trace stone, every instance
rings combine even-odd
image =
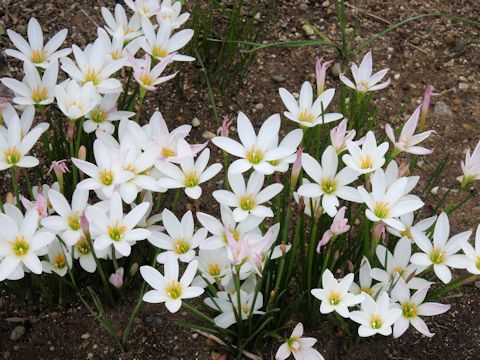
[[[259,12],[255,14],[254,19],[258,21],[261,19],[261,13]]]
[[[201,123],[200,124],[200,120],[196,117],[192,120],[191,124],[194,128],[199,127]]]
[[[159,314],[150,314],[152,315],[147,315],[143,317],[143,322],[147,325],[155,326],[160,327],[164,325],[164,317]]]
[[[304,11],[308,10],[308,5],[305,3],[301,3],[299,6],[299,10]]]
[[[446,45],[451,46],[455,44],[455,38],[453,34],[449,33],[448,33],[444,36],[443,40]]]
[[[6,360],[10,358],[11,354],[9,351],[5,351],[3,354],[3,359]]]
[[[336,62],[331,68],[331,72],[334,77],[339,77],[339,76],[341,72],[341,64],[338,62]]]
[[[81,339],[86,340],[90,338],[90,334],[89,333],[85,333],[81,335]]]
[[[327,0],[322,3],[322,7],[326,8],[326,6],[327,8],[330,4],[329,0]]]
[[[400,74],[398,73],[394,75],[394,80],[396,80],[400,79]]]
[[[458,88],[461,90],[467,90],[469,87],[470,86],[466,83],[459,83]]]
[[[10,340],[15,341],[19,340],[25,333],[26,330],[24,326],[23,325],[19,325],[14,328],[10,334]]]
[[[451,115],[452,113],[452,112],[450,108],[447,104],[442,101],[437,101],[435,104],[434,108],[434,112],[437,114],[442,115]]]
[[[203,138],[208,140],[213,139],[216,135],[216,134],[210,131],[204,131],[202,134],[202,136]]]
[[[199,336],[199,334],[197,333],[193,333],[192,336],[193,339],[197,339]]]
[[[285,81],[285,78],[283,76],[279,75],[274,75],[273,74],[272,79],[275,83],[281,83]]]
[[[262,110],[264,107],[263,103],[258,103],[255,105],[255,109],[260,110]]]
[[[313,29],[310,25],[306,24],[305,23],[302,27],[303,30],[307,36],[310,36],[315,34],[315,33]]]

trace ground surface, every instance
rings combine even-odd
[[[442,18],[428,18],[399,29],[373,45],[374,63],[377,69],[391,67],[392,85],[378,95],[379,119],[383,122],[398,123],[418,105],[426,84],[432,84],[442,96],[434,100],[437,104],[436,112],[429,118],[427,126],[436,130],[436,135],[427,143],[436,150],[434,155],[425,159],[421,169],[424,174],[430,174],[438,160],[448,152],[451,156],[449,165],[436,196],[440,196],[454,182],[460,171],[458,164],[466,147],[473,148],[480,137],[480,62],[479,29]],[[113,343],[82,306],[74,302],[67,306],[49,310],[42,304],[28,306],[2,291],[0,301],[0,351],[5,359],[114,359],[212,359],[205,340],[175,326],[174,320],[161,305],[144,307],[133,328],[129,353],[119,354]],[[359,343],[345,351],[341,351],[338,339],[322,324],[312,332],[319,340],[317,348],[329,359],[480,359],[480,314],[478,310],[479,290],[471,284],[461,289],[465,296],[451,300],[452,309],[428,324],[437,335],[430,340],[411,331],[399,340],[376,337]],[[313,81],[315,55],[334,59],[336,55],[330,48],[311,48],[295,49],[270,49],[259,53],[242,88],[234,93],[227,91],[215,97],[220,114],[231,116],[242,110],[258,124],[271,114],[284,111],[277,90],[280,85],[297,92],[304,79]],[[28,1],[10,1],[3,13],[2,26],[24,33],[29,16],[40,20],[47,34],[65,27],[69,29],[68,42],[82,45],[93,39],[95,28],[92,22],[103,24],[100,14],[100,6],[113,7],[114,1],[89,1],[32,0]],[[477,1],[402,1],[363,0],[350,2],[359,10],[348,8],[349,13],[361,18],[360,41],[381,30],[390,24],[420,13],[449,13],[480,20],[480,9]],[[200,120],[200,126],[192,131],[194,139],[201,142],[203,132],[216,130],[202,76],[198,68],[192,65],[183,69],[187,87],[185,97],[174,92],[171,84],[167,84],[144,108],[145,116],[149,116],[155,107],[159,107],[171,126],[190,121],[196,116]],[[310,1],[301,6],[302,1],[279,1],[271,30],[261,38],[270,41],[307,39],[302,27],[304,20],[314,24],[327,34],[335,33],[336,28],[332,2]],[[453,215],[453,230],[458,232],[479,223],[480,209],[478,198]],[[121,305],[110,313],[114,322],[123,326],[137,296],[132,293],[125,297]],[[8,339],[18,321],[25,321],[26,333],[16,342]],[[10,61],[0,69],[2,74],[18,73],[17,63]],[[330,73],[327,78],[328,86],[338,86],[338,79]],[[2,48],[10,47],[8,39],[4,35],[0,39]],[[268,13],[266,6],[258,0],[260,15]],[[273,358],[276,348],[265,351],[265,359]],[[274,76],[283,78],[280,83],[273,81]],[[449,199],[457,200],[454,192]]]

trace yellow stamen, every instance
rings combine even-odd
[[[165,289],[165,290],[168,296],[172,299],[178,299],[182,294],[182,285],[180,282],[176,281],[170,281]]]
[[[74,215],[68,216],[68,222],[71,229],[75,231],[80,229],[81,227],[78,211],[73,214]]]
[[[90,82],[92,82],[94,86],[96,86],[100,83],[100,79],[99,75],[96,70],[92,68],[88,68],[87,74],[83,82],[84,84]]]
[[[389,207],[388,205],[390,204],[383,202],[376,202],[375,205],[374,213],[378,218],[382,219],[387,218],[390,211]]]
[[[20,160],[21,156],[20,152],[17,150],[16,146],[13,146],[13,148],[8,148],[4,153],[5,158],[7,163],[13,165],[17,164]]]
[[[406,301],[406,302],[402,304],[402,309],[403,317],[410,319],[416,317],[418,313],[418,309],[416,305],[412,302]]]
[[[176,155],[176,152],[170,148],[168,147],[163,147],[161,151],[161,156],[166,157],[172,157]]]
[[[183,239],[179,239],[174,242],[174,251],[178,254],[183,254],[187,253],[190,249],[190,244],[186,241]]]
[[[316,118],[306,109],[299,114],[299,121],[302,122],[311,122]]]
[[[373,315],[371,318],[370,324],[372,329],[380,329],[382,326],[382,319],[377,315]]]
[[[245,211],[251,211],[254,207],[255,206],[255,202],[253,198],[253,194],[251,194],[241,199],[240,200],[240,207]]]
[[[208,269],[207,270],[209,275],[213,277],[218,277],[220,274],[221,268],[220,270],[220,265],[216,263],[212,263],[208,265]]]
[[[168,50],[162,47],[158,46],[154,46],[152,49],[152,54],[154,57],[158,57],[163,58],[167,56],[168,54]]]
[[[339,294],[335,292],[333,292],[329,294],[328,298],[328,302],[332,305],[334,305],[334,306],[339,304],[341,300],[341,298]]]
[[[99,178],[102,183],[106,186],[112,185],[114,176],[112,171],[108,170],[101,170],[99,173]]]
[[[112,240],[116,241],[120,241],[123,235],[126,231],[127,230],[125,226],[119,226],[118,219],[113,227],[111,226],[108,227],[108,234]]]
[[[40,103],[40,102],[45,100],[48,99],[48,92],[46,87],[41,87],[39,84],[32,92],[32,100],[36,103]]]
[[[64,255],[62,254],[57,254],[55,257],[54,261],[54,265],[56,268],[61,269],[65,267],[66,265],[66,260]]]
[[[32,53],[32,57],[31,61],[34,63],[38,64],[39,63],[43,63],[46,59],[46,50],[34,50]]]
[[[107,113],[98,107],[95,107],[91,112],[91,120],[97,123],[101,123],[105,121],[107,117]]]
[[[89,254],[91,250],[91,246],[87,239],[83,236],[82,236],[75,246],[76,246],[77,250],[83,255],[85,255]]]
[[[18,257],[22,257],[26,255],[29,249],[29,244],[22,235],[21,237],[16,237],[14,241],[9,244],[11,244],[13,253]]]
[[[186,187],[193,187],[197,186],[199,182],[199,178],[196,172],[194,171],[190,172],[192,173],[185,173],[184,176],[184,183]]]
[[[373,166],[373,162],[370,155],[368,155],[361,158],[360,168],[365,170],[367,169],[371,169]]]
[[[329,177],[326,179],[322,179],[321,183],[321,187],[324,193],[329,194],[331,194],[335,192],[336,191],[337,183]]]
[[[250,150],[246,153],[246,158],[250,163],[254,164],[258,164],[263,160],[265,155],[263,151],[259,149],[258,149],[254,146],[252,146]]]
[[[442,264],[444,263],[446,259],[445,258],[446,252],[440,249],[433,248],[431,252],[430,251],[429,257],[433,264]]]
[[[142,85],[146,86],[150,86],[152,85],[154,80],[153,79],[148,73],[145,73],[140,76],[139,75],[139,79]]]

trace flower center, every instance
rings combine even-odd
[[[400,233],[402,237],[406,237],[410,239],[411,240],[412,240],[412,236],[411,233],[410,228],[406,227],[405,230]]]
[[[183,239],[179,239],[175,241],[174,246],[174,251],[178,254],[183,254],[187,253],[190,249],[190,245],[188,242]]]
[[[107,113],[98,107],[95,107],[91,112],[91,120],[95,122],[96,123],[100,123],[104,122],[107,118]]]
[[[165,290],[170,299],[179,299],[182,294],[182,285],[180,282],[176,281],[170,281],[165,289]]]
[[[32,57],[31,61],[34,63],[38,64],[39,63],[43,63],[46,59],[46,50],[34,50],[32,53]]]
[[[300,344],[297,337],[292,337],[287,340],[287,345],[290,351],[294,352],[298,350],[300,348]]]
[[[403,278],[405,278],[406,273],[407,273],[406,269],[405,269],[400,266],[396,266],[391,272],[391,277],[394,278],[395,276],[395,274],[397,274]]]
[[[7,151],[4,152],[4,155],[8,164],[14,165],[20,161],[21,155],[19,151],[17,150],[16,146],[13,146],[13,148],[8,148]]]
[[[311,122],[315,119],[313,115],[309,110],[305,109],[299,115],[299,121],[302,122]]]
[[[370,324],[372,329],[380,329],[382,326],[382,320],[378,315],[374,315],[371,317]]]
[[[245,211],[250,211],[254,208],[255,204],[255,202],[253,198],[253,194],[251,194],[247,196],[240,199],[240,207]]]
[[[161,156],[166,157],[171,157],[176,155],[176,152],[170,148],[168,147],[163,147],[161,151]]]
[[[109,226],[108,229],[108,234],[113,241],[120,241],[123,235],[126,231],[127,230],[126,226],[119,226],[119,224],[118,220],[117,220],[114,226]]]
[[[113,181],[113,172],[110,170],[101,170],[99,173],[99,178],[102,183],[106,186],[112,185]]]
[[[476,261],[476,265],[477,269],[479,269],[480,271],[480,256],[477,256]]]
[[[36,103],[38,103],[47,99],[48,99],[48,91],[46,87],[41,87],[39,84],[32,92],[32,100]]]
[[[15,241],[11,242],[12,250],[14,254],[18,257],[22,257],[27,254],[27,253],[29,249],[29,245],[28,243],[22,235],[21,237],[17,237],[16,236]]]
[[[199,182],[199,178],[196,172],[194,171],[192,171],[192,172],[184,174],[184,183],[186,187],[193,187],[197,186]]]
[[[248,152],[247,151],[246,158],[250,163],[255,164],[259,164],[263,159],[265,154],[264,153],[262,150],[258,149],[254,146],[252,146],[250,150]]]
[[[417,317],[418,309],[417,307],[413,302],[407,301],[406,302],[402,304],[402,309],[403,317],[407,318],[409,319]]]
[[[441,264],[445,262],[445,256],[446,254],[444,250],[434,248],[430,253],[429,256],[433,264]]]
[[[321,187],[324,193],[329,194],[331,194],[335,192],[337,186],[336,181],[332,180],[329,176],[327,179],[322,179],[321,183]]]
[[[220,269],[220,265],[217,263],[212,263],[208,265],[208,269],[207,270],[210,276],[214,277],[218,277],[219,276],[221,271]]]
[[[250,311],[250,306],[246,305],[243,305],[241,308],[243,313],[245,314],[243,315],[249,315]]]
[[[117,60],[123,58],[123,54],[121,53],[119,49],[116,49],[112,51],[111,54],[112,59]]]
[[[240,234],[238,230],[237,229],[233,229],[229,226],[227,230],[233,237],[236,241],[238,241],[240,237]],[[226,232],[224,235],[224,241],[226,244],[228,243],[226,235]]]
[[[368,82],[364,81],[362,81],[358,83],[358,86],[359,90],[364,92],[368,91],[369,87]]]
[[[373,163],[372,159],[370,155],[366,155],[361,158],[360,167],[362,169],[367,170],[365,169],[370,169],[373,167]]]
[[[100,78],[98,72],[94,69],[90,67],[89,67],[83,83],[86,84],[84,83],[92,82],[94,86],[97,86],[100,82]]]
[[[269,163],[273,166],[278,166],[280,164],[280,160],[271,160],[267,162]]]
[[[153,83],[153,79],[150,75],[149,73],[145,73],[139,76],[139,78],[140,82],[144,85],[147,86],[151,86]]]
[[[81,227],[80,219],[79,218],[78,211],[73,214],[74,215],[68,216],[68,222],[71,229],[75,231],[79,230]]]
[[[152,49],[152,54],[154,57],[158,57],[163,58],[167,56],[168,55],[168,51],[167,49],[157,45],[155,45]]]
[[[387,218],[390,210],[388,204],[389,203],[381,202],[376,202],[375,205],[374,213],[378,218],[382,219]]]
[[[329,294],[328,301],[331,304],[329,305],[334,305],[334,306],[339,304],[341,300],[341,298],[339,294],[335,292]]]
[[[83,236],[82,236],[75,246],[76,246],[77,250],[83,255],[85,255],[89,254],[91,250],[91,246],[87,239]]]
[[[54,262],[54,266],[59,269],[61,269],[65,267],[66,266],[66,262],[65,257],[63,254],[57,254],[55,257]]]

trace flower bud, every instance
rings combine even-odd
[[[10,192],[8,192],[6,198],[6,203],[8,203],[14,205],[14,203],[15,203],[13,194]]]
[[[319,96],[324,92],[325,88],[325,82],[326,72],[329,67],[333,62],[333,60],[323,62],[323,58],[318,59],[317,57],[316,67],[316,71],[317,93],[317,97]]]
[[[432,96],[437,96],[441,95],[437,93],[433,93],[433,89],[432,85],[428,85],[426,89],[421,109],[419,127],[419,131],[423,131],[424,129],[425,124],[428,112],[431,99]]]
[[[132,264],[129,270],[129,276],[132,277],[137,273],[139,268],[139,264],[136,262]]]
[[[295,188],[297,184],[302,165],[302,160],[303,148],[299,147],[296,154],[296,159],[294,163],[293,163],[290,182],[290,188],[292,192]]]
[[[123,285],[123,279],[124,271],[123,267],[121,267],[117,269],[115,273],[111,274],[109,278],[109,281],[115,288],[120,289]]]

